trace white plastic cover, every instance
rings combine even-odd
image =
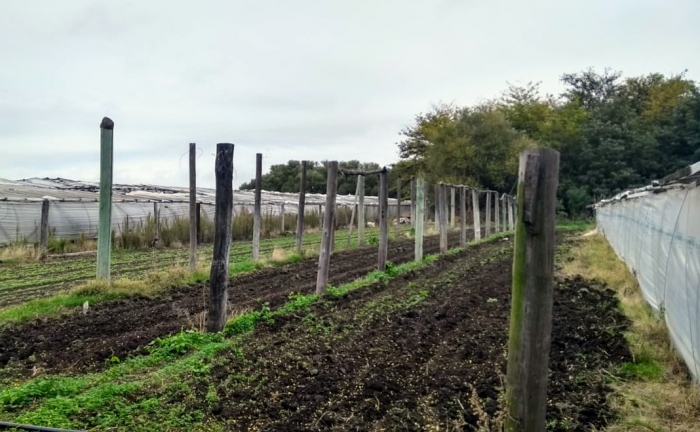
[[[598,228],[608,240],[618,255],[636,276],[645,299],[655,309],[662,312],[673,343],[696,380],[700,377],[700,220],[700,189],[693,184],[657,192],[647,191],[630,194],[627,199],[600,203],[595,210]]]

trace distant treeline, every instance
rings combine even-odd
[[[396,180],[401,177],[404,186],[401,196],[408,197],[408,182],[412,176],[423,176],[430,182],[442,181],[513,193],[517,177],[518,155],[523,148],[543,146],[556,149],[561,153],[558,213],[572,217],[578,217],[589,204],[629,188],[643,186],[684,166],[700,160],[700,95],[697,84],[682,74],[667,76],[656,74],[625,78],[618,72],[590,70],[561,76],[566,89],[558,96],[540,94],[538,83],[510,87],[498,98],[470,107],[442,104],[416,116],[413,123],[399,132],[403,139],[398,143],[400,160],[390,168],[390,196],[395,196]],[[299,192],[300,161],[290,161],[285,165],[274,165],[262,179],[262,189],[285,192]],[[314,163],[308,171],[309,192],[325,193],[326,162]],[[354,194],[356,178],[339,175],[339,194]],[[378,163],[338,162],[341,168],[374,170],[379,168]],[[366,181],[366,195],[378,195],[378,176],[369,176]],[[241,185],[241,189],[253,189],[252,181]]]

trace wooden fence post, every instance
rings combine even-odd
[[[210,280],[210,291],[207,322],[206,328],[208,332],[217,332],[223,330],[226,323],[227,313],[229,276],[228,274],[232,225],[233,193],[233,166],[234,144],[218,143],[215,161],[215,179],[216,183],[213,256],[211,265]]]
[[[424,214],[423,212],[424,218],[424,229],[426,228],[428,223],[429,203],[429,196],[428,190],[429,192],[429,187],[428,182],[424,180]]]
[[[423,178],[416,179],[415,192],[415,213],[416,218],[415,221],[415,261],[423,261],[423,244],[424,224],[425,202],[425,183]]]
[[[203,235],[201,213],[201,203],[197,201],[195,210],[196,216],[196,221],[197,243],[202,245],[203,241]]]
[[[450,193],[450,229],[454,229],[456,225],[455,217],[456,213],[456,206],[455,208],[456,200],[456,191],[454,187],[450,186],[449,185]]]
[[[152,240],[152,247],[156,246],[156,243],[159,241],[160,237],[160,232],[159,217],[158,202],[154,201],[153,204],[154,229],[154,237]]]
[[[256,175],[255,184],[254,207],[253,243],[252,248],[252,256],[255,261],[259,258],[260,241],[261,231],[261,195],[262,157],[262,153],[256,153]]]
[[[323,205],[319,203],[318,208],[319,222],[319,226],[322,230],[323,229],[325,220],[324,221],[323,209]]]
[[[346,248],[349,249],[351,245],[351,240],[352,232],[355,221],[355,217],[357,210],[357,204],[359,192],[361,181],[362,176],[358,175],[355,195],[353,205],[351,212],[351,218],[348,230],[347,243]]]
[[[196,264],[197,236],[196,187],[196,143],[190,143],[189,148],[189,210],[190,214],[189,218],[190,228],[189,234],[190,250],[190,255],[189,268],[191,272],[195,272]]]
[[[500,231],[500,216],[499,205],[498,192],[494,192],[494,211],[495,229],[495,233],[499,233]]]
[[[512,296],[506,389],[506,398],[508,405],[508,415],[506,421],[506,430],[510,432],[539,432],[545,430],[545,424],[547,380],[552,323],[556,195],[559,171],[559,153],[555,150],[541,148],[521,151],[520,158],[517,200],[522,211],[517,216],[514,252]]]
[[[114,123],[109,117],[104,117],[100,125],[101,131],[100,164],[99,210],[98,236],[97,255],[97,279],[110,281],[111,241],[111,217],[113,170],[113,135]]]
[[[488,191],[486,193],[486,201],[485,228],[485,234],[488,238],[491,234],[491,222],[492,224],[491,217],[491,201],[492,193]]]
[[[460,203],[460,247],[466,247],[466,214],[467,216],[466,201],[467,197],[466,192],[466,188],[463,186],[459,187],[460,197],[459,199]]]
[[[281,229],[280,231],[283,235],[285,232],[285,203],[282,203],[280,206],[281,222]]]
[[[473,212],[474,236],[476,241],[481,240],[481,223],[480,219],[479,196],[479,191],[475,189],[472,189],[472,198]]]
[[[48,251],[49,224],[49,206],[50,202],[45,198],[42,202],[41,212],[40,229],[40,257],[42,260],[46,258]]]
[[[380,173],[379,206],[379,216],[380,234],[378,252],[378,271],[385,271],[386,267],[388,247],[388,170],[384,167]]]
[[[301,253],[302,249],[304,228],[305,202],[306,184],[307,161],[302,161],[301,164],[300,185],[299,200],[297,214],[296,244],[297,253]]]
[[[365,224],[365,199],[364,201],[365,193],[365,178],[362,174],[358,178],[358,240],[358,246],[362,246],[364,244]]]
[[[434,186],[434,226],[437,230],[439,226],[439,202],[440,186],[437,182]]]
[[[334,213],[337,188],[338,161],[332,161],[328,163],[327,177],[326,200],[326,211],[321,244],[320,249],[316,289],[316,294],[320,295],[325,294],[327,290],[330,262],[330,258],[332,246],[333,214]]]
[[[439,226],[440,242],[439,240],[440,253],[446,253],[448,249],[448,210],[447,185],[441,184],[438,189],[439,193],[439,197],[437,201],[439,207],[439,211],[438,213],[440,221]]]
[[[515,228],[514,223],[514,217],[513,200],[511,196],[507,196],[507,200],[508,204],[507,205],[509,229],[510,231],[514,231]]]
[[[400,178],[398,179],[397,180],[397,210],[396,214],[395,233],[395,238],[399,238],[400,229],[401,207],[401,182]]]
[[[416,227],[415,221],[415,217],[416,207],[415,208],[416,200],[416,190],[415,179],[411,177],[410,186],[410,215],[411,227],[415,229]]]

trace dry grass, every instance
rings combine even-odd
[[[289,255],[288,251],[284,249],[277,247],[275,247],[272,252],[270,259],[270,261],[277,262],[283,262],[287,260]]]
[[[700,430],[700,396],[697,386],[693,385],[682,362],[672,348],[665,323],[653,313],[643,299],[637,282],[624,263],[620,261],[606,240],[601,235],[589,235],[577,240],[578,244],[569,252],[574,259],[564,264],[562,272],[568,275],[578,274],[605,282],[618,293],[622,310],[632,323],[630,330],[626,334],[635,362],[624,366],[624,378],[614,383],[615,393],[611,402],[620,414],[619,420],[605,429],[610,432],[627,431],[664,431],[687,432]]]
[[[180,266],[174,266],[166,270],[150,272],[139,279],[121,278],[109,282],[101,280],[91,280],[80,285],[71,290],[71,294],[80,295],[110,294],[151,296],[170,288],[185,285],[193,282],[193,275],[187,268]]]
[[[41,249],[29,244],[15,244],[0,249],[0,261],[38,261],[41,257]]]

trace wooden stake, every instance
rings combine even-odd
[[[415,216],[416,208],[415,206],[416,202],[416,190],[415,179],[412,178],[410,182],[410,219],[411,227],[415,229],[416,227],[416,214]]]
[[[197,241],[198,245],[203,243],[203,235],[201,213],[201,203],[197,202],[196,205],[196,223],[197,237]]]
[[[515,227],[514,222],[514,211],[513,198],[510,196],[507,197],[508,207],[508,215],[509,231],[514,231]]]
[[[423,261],[423,244],[424,224],[425,202],[425,181],[421,178],[416,179],[415,192],[415,200],[416,204],[415,209],[416,214],[415,223],[415,261]]]
[[[196,264],[197,236],[196,187],[196,143],[190,143],[189,148],[189,209],[190,215],[189,219],[190,229],[189,233],[190,251],[189,268],[191,272],[195,272]]]
[[[554,258],[555,248],[555,225],[556,195],[559,171],[559,153],[555,150],[542,148],[521,151],[517,200],[522,211],[517,216],[514,252],[511,313],[506,390],[506,398],[508,405],[508,415],[506,419],[506,430],[510,432],[540,432],[546,429],[545,417],[547,398],[547,380],[552,323]]]
[[[254,207],[253,243],[252,250],[252,256],[254,260],[259,259],[261,228],[261,197],[262,157],[262,153],[256,153],[256,175],[255,184]]]
[[[388,247],[388,171],[384,167],[380,174],[379,207],[379,217],[380,233],[378,259],[378,271],[385,271],[386,267]]]
[[[46,198],[42,202],[41,214],[40,229],[40,257],[42,260],[46,258],[48,251],[49,225],[49,202]]]
[[[396,214],[395,233],[395,238],[399,238],[400,229],[401,207],[401,181],[399,177],[397,180],[397,210]]]
[[[358,186],[357,184],[358,192],[358,246],[364,245],[365,221],[365,203],[364,199],[365,195],[365,176],[358,176]]]
[[[438,212],[440,221],[439,225],[440,241],[440,253],[446,253],[448,249],[448,209],[447,186],[443,184],[439,186],[439,197],[437,201],[439,208],[439,212]]]
[[[440,185],[436,183],[434,186],[434,226],[437,230],[439,226],[439,203]]]
[[[454,187],[450,186],[449,185],[450,195],[450,229],[454,229],[456,225],[455,217],[456,211],[456,191]]]
[[[328,163],[327,177],[326,200],[326,211],[321,245],[320,249],[316,289],[316,294],[321,295],[327,292],[328,279],[330,263],[330,258],[332,246],[332,240],[333,220],[337,188],[338,161],[332,161]]]
[[[297,253],[301,253],[302,251],[304,228],[305,202],[305,195],[307,186],[306,183],[307,161],[301,161],[300,185],[300,189],[297,216],[296,245]]]
[[[486,192],[486,200],[485,233],[486,237],[490,236],[491,234],[491,224],[492,220],[491,215],[491,201],[492,193],[490,192]]]
[[[466,204],[466,188],[462,186],[463,187],[459,187],[460,197],[459,199],[460,203],[460,247],[466,247],[466,217],[467,213]]]
[[[481,240],[481,223],[480,218],[479,197],[479,193],[476,189],[472,189],[472,200],[473,212],[474,236],[476,241]]]
[[[499,233],[500,231],[500,217],[499,204],[498,193],[494,191],[494,209],[495,229],[495,233]]]
[[[320,204],[318,206],[319,224],[321,229],[323,229],[325,220],[324,219],[323,210],[323,206],[324,205]]]
[[[280,231],[283,235],[285,232],[285,203],[283,203],[280,205],[281,225]]]
[[[100,175],[99,202],[98,242],[97,249],[97,279],[110,281],[111,243],[111,215],[113,172],[113,135],[114,123],[109,117],[103,117],[101,124]]]
[[[355,196],[353,206],[351,212],[351,218],[348,230],[347,243],[347,248],[349,249],[351,245],[351,240],[352,232],[355,220],[355,216],[357,207],[357,203],[361,181],[362,176],[358,176],[357,181]]]
[[[227,318],[228,290],[229,278],[228,274],[232,225],[233,195],[233,166],[234,144],[218,143],[215,161],[215,178],[216,184],[213,255],[210,276],[210,289],[207,325],[207,332],[218,332],[224,329]]]

